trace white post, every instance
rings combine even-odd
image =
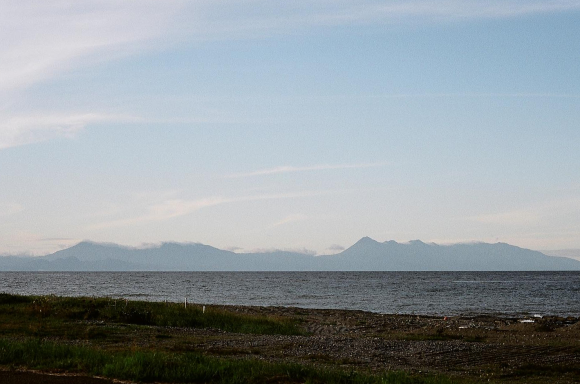
[[[205,313],[205,308],[206,310],[205,304],[202,308],[202,313]]]
[[[185,298],[184,303],[184,307],[187,308],[187,298]]]

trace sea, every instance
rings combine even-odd
[[[0,292],[16,294],[102,297],[136,300],[182,302],[187,299],[188,303],[265,306],[289,306],[293,307],[360,310],[388,314],[415,314],[439,316],[475,316],[479,315],[512,316],[544,316],[548,315],[580,317],[580,271],[564,272],[0,272]]]

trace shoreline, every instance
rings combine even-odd
[[[11,338],[45,340],[72,345],[79,345],[106,351],[149,351],[174,354],[193,353],[228,361],[253,361],[269,364],[297,364],[301,366],[361,372],[361,374],[379,375],[385,372],[400,371],[412,375],[445,375],[457,382],[486,379],[502,383],[529,383],[546,381],[546,374],[564,384],[580,381],[580,318],[551,316],[542,318],[483,316],[446,316],[382,314],[357,310],[323,309],[271,306],[207,305],[190,303],[186,309],[182,304],[123,301],[122,305],[114,300],[101,298],[21,297],[8,295],[0,315],[19,305],[28,320],[15,316]],[[285,324],[294,327],[282,332],[272,328],[250,332],[248,326],[224,328],[224,315],[236,322],[247,321],[260,323]],[[161,323],[153,317],[167,310],[174,314],[176,323]],[[75,306],[75,318],[61,318],[62,302]],[[179,323],[182,316],[197,316],[190,325]],[[117,319],[106,314],[112,311],[131,315]],[[135,316],[139,313],[150,314],[147,318]],[[199,322],[209,318],[205,326]]]
[[[359,312],[371,315],[390,316],[402,316],[441,319],[446,318],[463,318],[467,319],[488,318],[494,318],[500,320],[509,320],[513,321],[522,320],[534,320],[534,322],[545,320],[573,321],[574,322],[580,321],[580,316],[575,316],[571,314],[542,314],[527,312],[514,313],[500,312],[470,312],[456,313],[452,312],[446,313],[408,313],[402,312],[392,313],[350,308],[327,308],[300,306],[270,305],[249,305],[210,303],[193,303],[188,301],[188,305],[204,306],[210,306],[227,310],[231,310],[257,314],[261,313],[292,312],[308,311],[317,312],[351,312],[355,313]],[[184,302],[175,301],[171,303],[180,304]],[[125,300],[125,298],[118,297],[117,299]],[[112,296],[111,299],[116,299]]]

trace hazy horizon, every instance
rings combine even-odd
[[[165,242],[197,242],[240,253],[267,248],[326,255],[348,247],[365,235],[379,241],[420,239],[427,243],[502,242],[533,250],[580,250],[580,48],[580,0],[562,1],[532,0],[447,1],[415,0],[340,2],[213,1],[113,2],[94,1],[22,2],[4,1],[0,27],[0,254],[44,255],[86,240],[135,246]]]
[[[381,241],[365,236],[356,242],[345,247],[338,246],[333,249],[329,249],[327,253],[316,253],[311,250],[306,249],[286,248],[259,248],[245,249],[231,248],[227,249],[216,247],[210,244],[206,244],[199,242],[172,242],[144,243],[137,245],[131,245],[109,242],[98,242],[86,239],[82,240],[75,244],[55,251],[39,255],[35,255],[28,253],[14,254],[0,253],[0,257],[5,256],[32,257],[36,257],[49,256],[56,252],[69,249],[84,243],[93,244],[101,246],[110,246],[130,250],[137,250],[158,249],[167,244],[176,244],[185,246],[190,245],[199,245],[208,246],[220,250],[231,252],[242,255],[246,254],[275,253],[280,252],[298,254],[316,257],[337,255],[355,245],[361,240],[368,239],[380,243],[389,243],[394,242],[401,245],[411,245],[417,242],[422,242],[425,244],[446,247],[450,247],[454,245],[463,245],[494,244],[484,242],[474,241],[451,243],[444,243],[424,242],[419,239],[415,239],[402,242],[398,242],[393,240],[387,240]],[[540,252],[547,256],[567,258],[580,261],[580,249],[544,250],[531,250]]]

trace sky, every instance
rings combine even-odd
[[[364,237],[402,242],[415,239],[442,244],[473,241],[502,242],[538,250],[580,248],[580,0],[406,0],[372,1],[313,0],[303,1],[246,0],[34,1],[0,0],[0,254],[47,254],[85,240],[141,246],[163,242],[198,242],[241,252],[280,249],[315,254],[335,253]]]

